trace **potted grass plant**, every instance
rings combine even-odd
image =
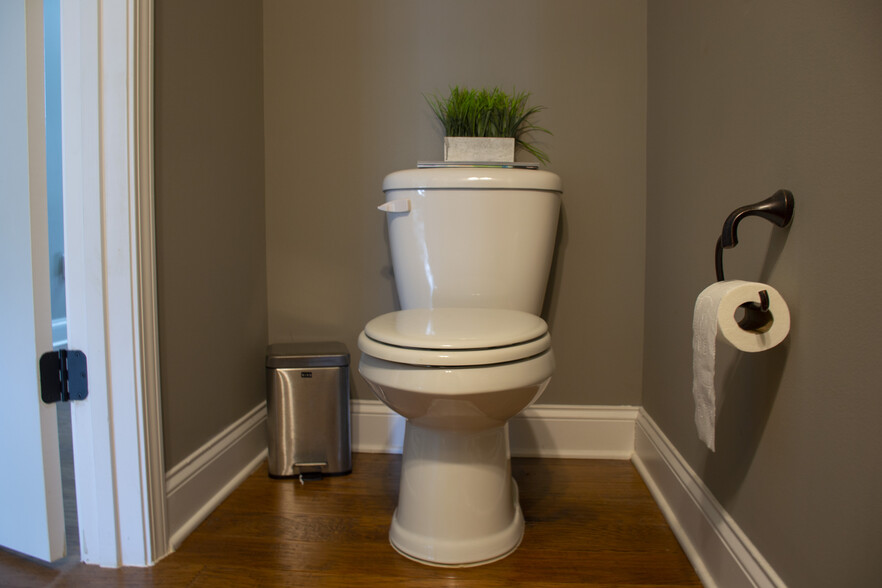
[[[427,101],[443,127],[445,135],[444,161],[514,162],[516,149],[527,151],[543,164],[548,164],[548,157],[543,151],[525,140],[528,133],[539,132],[551,134],[547,129],[537,126],[531,118],[545,108],[541,106],[528,106],[529,93],[513,91],[509,94],[497,88],[491,90],[462,88],[454,86],[447,97],[426,96]]]

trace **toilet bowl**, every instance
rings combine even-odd
[[[560,177],[544,170],[464,168],[404,170],[387,175],[383,183],[391,258],[401,310],[369,320],[357,341],[361,354],[358,371],[380,400],[406,419],[399,494],[389,533],[390,544],[401,554],[425,564],[458,567],[480,565],[505,557],[519,546],[525,528],[517,488],[511,476],[508,421],[542,395],[554,371],[554,357],[547,325],[539,316],[551,266],[560,205]]]
[[[488,563],[506,556],[519,545],[525,528],[516,486],[511,476],[507,422],[544,392],[555,366],[545,321],[528,313],[506,309],[440,308],[406,310],[383,315],[370,321],[358,338],[362,356],[358,369],[380,400],[406,419],[399,499],[390,530],[390,541],[395,549],[411,559],[432,565],[461,567]]]

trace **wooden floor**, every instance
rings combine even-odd
[[[501,587],[506,586],[700,586],[701,584],[635,469],[628,461],[528,459],[513,459],[513,474],[518,483],[527,526],[520,549],[499,562],[475,568],[448,569],[423,566],[398,555],[387,542],[388,527],[398,491],[400,455],[355,454],[352,475],[305,482],[269,479],[265,465],[258,469],[187,538],[177,551],[150,568],[103,569],[70,561],[49,566],[0,550],[0,585],[20,587],[43,586],[347,586],[401,585],[422,587],[437,586]]]

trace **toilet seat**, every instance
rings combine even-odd
[[[422,366],[474,366],[498,364],[532,357],[550,349],[551,343],[546,322],[539,317],[526,312],[504,309],[474,308],[435,308],[404,310],[385,314],[370,320],[359,337],[358,346],[363,352],[375,358],[397,363]]]

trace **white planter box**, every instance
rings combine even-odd
[[[460,137],[444,137],[444,162],[514,162],[515,144],[515,138]]]

